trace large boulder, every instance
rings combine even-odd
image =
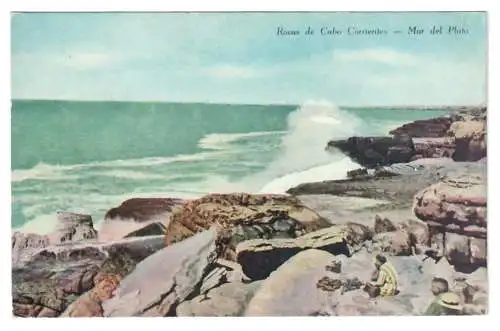
[[[205,275],[210,271],[211,264],[216,261],[218,254],[218,237],[216,229],[210,229],[173,245],[164,248],[140,262],[131,273],[122,280],[115,292],[115,296],[103,302],[104,316],[111,317],[138,316],[160,316],[175,315],[175,310],[178,304],[190,297],[196,295],[199,291],[200,284]]]
[[[247,283],[238,282],[232,283],[227,283],[211,290],[204,295],[201,295],[182,303],[176,308],[176,316],[242,316],[249,302],[262,283],[262,281]]]
[[[112,208],[107,212],[100,228],[99,237],[99,241],[110,241],[120,239],[126,237],[155,235],[164,234],[169,222],[171,213],[182,205],[183,200],[172,198],[133,198],[123,202],[120,206]]]
[[[90,215],[67,212],[57,212],[57,217],[58,221],[56,230],[49,234],[49,240],[52,245],[56,245],[62,243],[84,241],[97,238],[97,232],[93,226],[92,218]]]
[[[460,171],[449,173],[438,183],[432,185],[422,190],[415,196],[414,207],[415,215],[428,224],[432,235],[432,241],[443,250],[442,252],[452,264],[463,267],[472,266],[486,266],[486,237],[487,231],[486,210],[487,206],[486,189],[486,177],[484,171],[470,172]]]
[[[110,219],[131,220],[139,223],[153,220],[157,220],[169,215],[175,208],[183,203],[183,200],[174,198],[133,198],[125,201],[119,206],[109,209],[105,216],[105,219]]]
[[[319,250],[311,249],[299,253],[290,259],[269,276],[262,284],[253,297],[248,306],[245,312],[245,316],[305,316],[318,315],[329,307],[328,292],[322,290],[317,287],[318,282],[325,277],[331,276],[332,272],[328,268],[331,264],[336,262],[335,256],[325,251]]]
[[[30,258],[30,255],[38,249],[50,246],[86,241],[95,241],[98,234],[93,225],[92,219],[90,215],[67,212],[57,212],[55,216],[58,220],[55,230],[46,235],[40,235],[36,234],[19,232],[17,231],[12,234],[12,260],[13,264],[21,263],[22,261]]]
[[[66,244],[73,242],[87,241],[91,241],[97,237],[97,232],[93,227],[92,219],[90,215],[78,214],[63,212],[58,212],[56,216],[58,220],[56,229],[47,235],[42,235],[30,233],[25,233],[17,231],[13,233],[11,238],[12,242],[12,263],[17,264],[29,259],[31,255],[39,249],[50,246]]]
[[[348,255],[350,254],[347,242],[348,226],[333,226],[328,228],[322,229],[302,236],[295,239],[257,239],[241,242],[236,248],[237,260],[246,276],[253,280],[261,280],[267,278],[271,273],[296,254],[304,250],[315,249],[323,250],[335,255],[343,254]]]
[[[234,260],[234,249],[238,243],[249,239],[266,238],[294,238],[301,235],[331,225],[312,210],[304,206],[297,198],[284,195],[252,195],[244,193],[235,193],[233,194],[211,194],[198,199],[186,202],[181,209],[173,213],[165,237],[165,244],[168,246],[214,226],[220,231],[227,240],[227,249],[225,253],[227,259]]]
[[[456,161],[477,161],[487,156],[487,145],[486,122],[485,120],[471,120],[469,121],[458,121],[453,123],[450,128],[448,134],[454,137],[456,146],[455,152],[452,157]]]
[[[398,163],[409,162],[414,154],[414,147],[411,138],[407,136],[396,136],[394,137],[351,137],[345,140],[333,140],[328,142],[327,150],[337,149],[348,156],[355,162],[365,167],[370,168]]]

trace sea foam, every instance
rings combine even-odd
[[[239,140],[248,138],[266,136],[284,134],[287,132],[285,131],[264,131],[260,132],[240,133],[221,134],[223,133],[213,133],[205,135],[198,143],[198,147],[205,149],[214,150],[227,150],[233,147],[231,144],[232,143]]]
[[[345,138],[354,135],[362,135],[363,123],[359,118],[346,112],[330,102],[306,102],[287,116],[288,131],[265,131],[245,133],[210,133],[199,140],[198,147],[209,150],[195,154],[122,160],[102,161],[82,164],[62,165],[39,164],[31,169],[12,171],[12,182],[20,182],[31,179],[41,179],[40,185],[45,180],[51,181],[68,179],[67,187],[72,189],[67,190],[58,183],[57,191],[37,189],[37,194],[27,192],[15,198],[16,203],[24,204],[23,213],[29,221],[17,230],[42,234],[50,232],[57,222],[55,212],[59,210],[80,211],[93,215],[95,228],[100,228],[102,218],[107,210],[132,197],[176,197],[188,199],[196,198],[209,193],[247,192],[252,193],[283,193],[290,188],[305,182],[328,180],[345,178],[346,172],[359,166],[340,153],[334,154],[324,151],[328,140]],[[113,177],[119,180],[143,180],[145,186],[133,186],[122,194],[117,190],[106,192],[96,191],[95,176]],[[254,174],[231,180],[222,169],[226,166],[235,167],[243,173],[260,163],[262,170]],[[184,166],[194,163],[207,164],[214,160],[213,165],[206,167],[194,167],[184,170]],[[249,141],[250,145],[236,144],[242,140]],[[176,178],[183,179],[193,176],[193,180],[170,180]],[[71,180],[76,176],[80,181]],[[183,165],[177,169],[176,163]],[[91,176],[91,180],[84,179]]]
[[[281,151],[276,159],[268,166],[266,170],[256,176],[266,181],[257,191],[264,193],[283,193],[288,189],[299,184],[306,182],[346,178],[346,171],[361,167],[341,154],[332,154],[325,151],[325,146],[330,139],[340,139],[355,135],[362,130],[362,122],[359,118],[344,111],[335,105],[327,101],[309,101],[300,107],[288,116],[288,132],[283,137],[281,143]],[[252,181],[256,180],[256,177],[248,179]]]
[[[300,171],[282,176],[271,181],[260,189],[259,193],[285,193],[290,188],[302,183],[315,182],[326,180],[345,179],[347,171],[355,169],[360,167],[360,165],[352,161],[346,157],[338,161],[327,164],[302,171]]]
[[[175,163],[176,162],[185,162],[202,161],[219,156],[221,152],[202,152],[202,153],[183,155],[179,155],[171,157],[152,157],[137,159],[131,159],[107,161],[91,162],[82,164],[62,165],[56,165],[43,163],[39,163],[31,169],[16,169],[11,172],[11,182],[20,182],[31,179],[52,180],[56,180],[77,179],[77,176],[66,174],[74,170],[98,168],[123,168],[144,167]],[[133,174],[132,179],[142,175]],[[115,176],[118,177],[124,177],[122,173]]]

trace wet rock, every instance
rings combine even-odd
[[[402,163],[410,161],[415,153],[413,143],[409,146],[394,146],[389,148],[386,155],[386,159],[388,164],[398,163]]]
[[[335,149],[339,150],[348,156],[355,162],[365,167],[370,168],[397,163],[409,162],[414,154],[414,147],[411,138],[404,136],[397,136],[393,137],[351,137],[346,140],[342,140],[328,141],[327,150]]]
[[[111,209],[105,214],[105,219],[112,219],[129,220],[140,223],[153,220],[154,221],[164,218],[172,212],[175,208],[183,203],[184,200],[172,198],[133,198],[125,201],[119,206]]]
[[[168,225],[171,213],[183,204],[183,200],[171,198],[133,198],[123,202],[120,206],[112,208],[107,212],[100,228],[99,235],[99,241],[106,242],[116,240],[126,237],[161,234]]]

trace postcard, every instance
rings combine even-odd
[[[12,314],[16,317],[102,317],[428,315],[483,315],[488,313],[487,228],[487,14],[483,12],[213,12],[18,12],[11,15],[12,57],[11,162]]]

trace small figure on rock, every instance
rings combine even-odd
[[[450,291],[449,290],[448,282],[444,279],[435,277],[432,281],[431,288],[432,293],[436,296],[435,300],[431,303],[423,315],[431,315],[435,316],[446,315],[462,315],[462,307],[460,304],[460,299],[458,295]]]
[[[377,254],[374,259],[374,263],[375,269],[372,274],[371,281],[367,283],[364,289],[372,298],[379,296],[379,295],[384,297],[397,295],[398,291],[397,288],[398,284],[397,273],[393,266],[388,262],[386,257],[380,254]]]

